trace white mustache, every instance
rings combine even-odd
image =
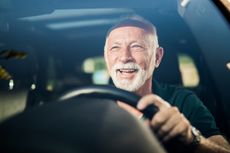
[[[112,70],[115,71],[116,71],[120,69],[131,69],[140,70],[141,68],[138,64],[131,62],[129,63],[124,63],[126,64],[121,63],[117,63],[117,64],[113,66]]]

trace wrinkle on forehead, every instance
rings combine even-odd
[[[126,43],[130,44],[135,42],[144,44],[147,46],[145,47],[150,46],[151,43],[150,34],[148,33],[143,29],[138,27],[131,26],[128,26],[124,27],[119,27],[115,29],[112,30],[107,38],[108,44],[113,44],[118,43],[116,44]]]

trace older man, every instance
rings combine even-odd
[[[227,141],[221,136],[219,131],[212,116],[199,99],[195,95],[188,91],[165,85],[163,86],[156,82],[152,85],[153,74],[154,70],[159,66],[164,52],[163,48],[159,47],[156,29],[155,29],[154,25],[140,17],[133,17],[123,20],[109,30],[107,34],[104,50],[104,55],[109,73],[116,87],[130,91],[142,96],[142,98],[138,103],[136,108],[134,108],[121,102],[118,103],[120,106],[138,117],[142,116],[141,112],[137,110],[143,110],[149,105],[154,104],[160,109],[149,122],[149,125],[163,141],[167,141],[173,138],[178,137],[185,144],[189,146],[193,146],[197,152],[230,152],[229,145]]]

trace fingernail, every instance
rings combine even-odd
[[[138,109],[143,109],[143,107],[144,107],[142,103],[138,103],[137,106]]]

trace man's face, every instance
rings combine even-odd
[[[130,26],[125,27],[120,27],[112,30],[107,39],[106,50],[104,55],[109,73],[115,85],[120,88],[131,91],[137,91],[145,82],[152,75],[155,64],[155,50],[152,42],[150,38],[148,33],[143,29],[138,27]]]

